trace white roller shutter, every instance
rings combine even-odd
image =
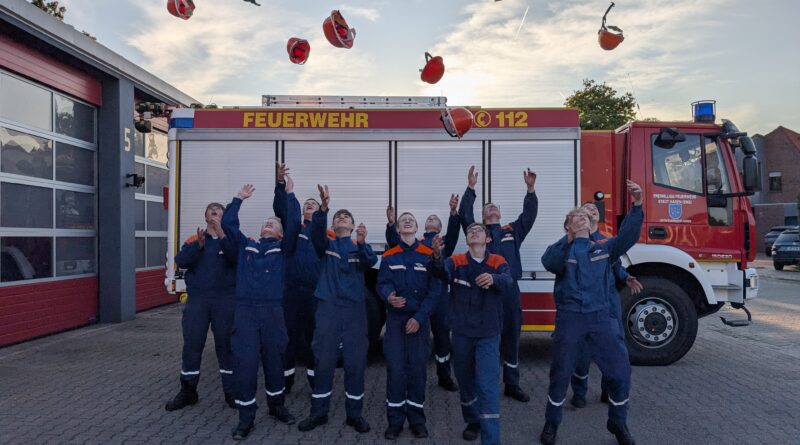
[[[444,226],[442,230],[446,230],[449,213],[449,200],[452,193],[456,193],[461,197],[467,185],[467,173],[470,166],[475,165],[479,172],[479,180],[483,180],[484,172],[480,170],[482,166],[482,141],[444,141],[442,142],[399,142],[397,148],[397,194],[398,216],[401,212],[408,211],[413,212],[420,226],[418,234],[420,237],[424,230],[424,222],[428,215],[435,214],[439,216]],[[480,185],[476,190],[476,216],[479,220],[482,200],[482,191]],[[466,243],[461,232],[456,252],[466,251]]]
[[[180,225],[179,230],[180,242],[195,234],[198,227],[205,228],[204,211],[209,202],[217,202],[227,205],[245,183],[252,183],[256,189],[254,195],[243,203],[240,213],[241,230],[246,236],[257,238],[262,224],[266,217],[274,215],[272,208],[275,178],[276,143],[272,141],[246,142],[200,142],[186,141],[181,144],[180,193]]]
[[[319,199],[317,184],[328,184],[331,196],[328,226],[334,212],[343,208],[348,209],[354,216],[356,225],[363,222],[368,228],[367,243],[379,245],[384,245],[385,209],[389,202],[389,142],[375,142],[285,141],[284,159],[295,182],[295,192],[301,203],[306,199],[311,197]]]
[[[502,215],[501,223],[506,224],[516,219],[520,214],[526,189],[522,173],[528,166],[537,173],[536,191],[539,201],[538,217],[532,229],[522,245],[521,256],[523,271],[528,272],[545,270],[541,264],[541,257],[546,247],[556,241],[564,235],[563,222],[566,213],[576,205],[576,179],[575,141],[492,141],[490,174],[491,188],[490,195],[492,202],[499,206]]]

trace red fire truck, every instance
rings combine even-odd
[[[537,172],[538,217],[520,252],[524,273],[520,282],[524,332],[554,330],[553,275],[546,272],[539,261],[545,248],[563,235],[562,221],[567,211],[585,201],[596,201],[601,211],[601,230],[611,236],[631,203],[624,186],[626,178],[643,185],[645,200],[645,224],[638,244],[621,259],[626,267],[644,286],[644,292],[633,297],[625,288],[621,293],[628,347],[633,364],[664,365],[680,359],[694,344],[699,318],[715,313],[727,303],[739,309],[758,294],[758,275],[747,264],[755,258],[755,229],[752,209],[746,196],[758,186],[758,163],[752,141],[727,120],[718,126],[707,104],[696,105],[695,122],[633,122],[614,131],[581,131],[577,110],[562,108],[530,108],[496,109],[472,108],[475,126],[462,139],[454,140],[441,128],[440,111],[447,99],[432,97],[312,97],[265,96],[261,108],[177,109],[171,113],[169,137],[170,157],[169,235],[166,284],[169,292],[184,292],[182,273],[171,261],[183,241],[203,225],[203,212],[208,202],[228,202],[244,182],[254,183],[258,192],[240,211],[243,232],[256,235],[263,219],[271,213],[276,161],[290,165],[299,200],[316,196],[316,184],[327,184],[331,192],[331,209],[348,208],[369,230],[367,240],[378,253],[384,250],[385,208],[389,205],[424,218],[429,214],[447,215],[450,193],[463,193],[469,166],[478,168],[477,202],[495,202],[504,214],[502,221],[513,220],[521,210],[525,189],[521,171],[528,167]],[[372,341],[379,339],[385,311],[374,290],[377,269],[367,275],[369,333]],[[741,166],[736,165],[735,148],[746,154]],[[462,236],[457,252],[466,250]],[[726,323],[744,326],[745,319]]]

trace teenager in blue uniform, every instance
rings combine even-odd
[[[236,291],[236,305],[232,343],[234,358],[234,369],[238,388],[236,402],[239,412],[239,424],[233,431],[233,439],[243,440],[252,430],[257,408],[256,395],[259,361],[262,366],[265,378],[265,388],[270,415],[283,423],[291,424],[295,419],[284,406],[284,391],[283,358],[288,339],[285,326],[282,305],[285,258],[294,252],[300,227],[299,214],[299,204],[294,196],[292,179],[284,175],[285,167],[278,165],[278,181],[286,180],[287,219],[284,226],[277,217],[267,218],[261,227],[259,240],[247,238],[239,229],[238,212],[243,201],[251,197],[255,189],[251,184],[244,185],[226,210],[222,220],[222,225],[228,238],[235,244],[238,251]]]
[[[445,277],[450,287],[449,308],[452,337],[454,370],[459,386],[462,415],[467,425],[461,437],[469,441],[476,440],[480,434],[482,445],[500,445],[499,389],[497,384],[500,378],[499,348],[503,319],[503,298],[515,287],[508,264],[502,256],[488,253],[488,244],[492,242],[490,232],[483,224],[474,223],[466,229],[468,252],[453,255],[442,263],[441,254],[443,243],[438,237],[434,239],[433,247],[435,259],[432,274]]]
[[[362,415],[364,393],[364,376],[368,347],[364,273],[377,262],[377,257],[366,242],[367,228],[361,223],[356,230],[356,240],[351,239],[355,227],[353,215],[343,208],[333,215],[332,224],[335,239],[330,239],[327,234],[327,217],[330,195],[327,187],[319,186],[321,207],[312,217],[310,236],[316,252],[321,259],[320,277],[314,294],[317,301],[314,336],[312,344],[315,360],[315,375],[310,416],[298,424],[301,431],[308,431],[327,423],[335,369],[341,343],[343,360],[346,403],[346,424],[360,433],[368,432],[371,428]]]
[[[624,335],[624,323],[621,313],[621,301],[617,288],[625,284],[629,289],[632,295],[638,294],[643,288],[637,279],[629,274],[618,259],[612,266],[614,282],[610,290],[612,297],[609,302],[612,316],[619,320],[621,329]],[[586,406],[586,395],[588,391],[588,380],[591,357],[590,352],[584,343],[579,350],[576,366],[571,379],[571,386],[574,393],[570,403],[577,408],[582,408]],[[591,202],[586,202],[580,207],[588,214],[590,221],[590,240],[597,242],[607,238],[598,230],[599,212],[596,205]],[[601,402],[608,403],[608,391],[609,381],[603,376],[601,387]]]
[[[454,392],[459,389],[451,376],[451,332],[448,319],[447,285],[436,280],[435,284],[438,302],[431,317],[431,330],[433,335],[434,355],[437,370],[438,386],[448,391]],[[444,258],[450,257],[458,241],[460,226],[459,216],[457,212],[458,200],[458,195],[452,194],[450,200],[450,214],[445,239]],[[429,215],[425,222],[425,231],[420,241],[425,247],[430,247],[434,237],[442,232],[442,223],[437,215]],[[393,207],[388,207],[387,212],[388,223],[386,230],[386,242],[391,249],[400,243],[400,236],[396,227]]]
[[[205,213],[206,229],[197,228],[197,234],[186,240],[175,259],[175,263],[179,268],[186,269],[185,280],[189,297],[182,314],[182,328],[184,340],[180,381],[181,389],[177,395],[166,404],[165,409],[169,411],[181,409],[198,401],[197,389],[202,355],[210,324],[215,340],[215,347],[225,399],[229,406],[234,407],[234,388],[230,338],[233,321],[234,303],[236,251],[226,237],[221,227],[221,219],[224,211],[222,204],[212,203],[207,206]]]
[[[319,204],[314,198],[308,198],[302,206],[303,219],[294,254],[287,258],[283,306],[285,319],[289,340],[284,359],[284,371],[286,392],[290,392],[295,380],[296,364],[298,357],[306,369],[306,374],[310,387],[313,388],[314,370],[314,360],[311,344],[313,337],[315,300],[313,296],[319,276],[320,263],[310,239],[310,224],[313,213],[319,209]],[[273,200],[273,209],[276,216],[286,222],[285,198]],[[285,194],[285,183],[276,182],[276,196]]]
[[[523,209],[517,220],[505,225],[500,225],[501,214],[498,206],[493,203],[488,203],[483,206],[482,216],[492,240],[488,247],[489,252],[503,256],[509,265],[514,286],[504,300],[503,310],[504,316],[501,340],[501,354],[503,362],[503,381],[505,385],[504,394],[521,402],[527,402],[531,399],[519,386],[519,362],[518,357],[520,333],[522,322],[522,313],[520,303],[520,291],[516,281],[522,278],[520,247],[530,231],[536,219],[538,210],[538,198],[535,192],[536,174],[529,169],[522,173],[527,189],[523,202]],[[471,165],[468,175],[468,186],[464,194],[459,211],[464,229],[474,222],[473,206],[476,198],[474,187],[477,183],[478,174]]]
[[[548,395],[545,417],[546,421],[539,439],[544,445],[555,444],[558,427],[562,419],[562,407],[575,365],[577,353],[582,343],[586,343],[594,360],[609,383],[609,404],[607,428],[616,438],[618,443],[628,445],[635,443],[626,423],[628,409],[631,371],[628,354],[619,321],[611,313],[611,286],[614,280],[612,266],[638,240],[643,220],[641,188],[636,184],[628,180],[628,189],[635,202],[621,224],[617,237],[596,241],[590,240],[590,226],[588,214],[579,208],[568,213],[564,225],[568,235],[546,249],[541,261],[546,269],[556,275],[554,294],[557,309]]]
[[[429,272],[432,250],[414,237],[419,227],[413,214],[405,211],[398,219],[395,231],[400,242],[383,254],[377,284],[378,295],[386,302],[387,312],[384,339],[384,353],[387,365],[387,395],[386,399],[388,426],[383,437],[389,440],[397,439],[407,419],[411,430],[416,438],[428,437],[424,412],[427,360],[430,353],[430,318],[440,299],[441,281],[430,276]]]

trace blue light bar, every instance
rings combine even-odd
[[[697,123],[715,123],[715,118],[716,112],[715,107],[716,101],[712,100],[706,100],[704,101],[699,101],[692,103],[693,121]]]
[[[170,121],[170,128],[193,128],[193,118],[171,118]]]

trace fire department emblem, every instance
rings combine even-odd
[[[669,216],[673,219],[680,219],[682,215],[682,206],[681,202],[676,204],[669,204],[669,210],[668,208]]]

